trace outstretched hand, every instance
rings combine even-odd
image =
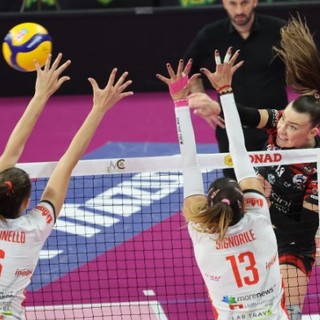
[[[216,101],[210,98],[207,94],[200,92],[196,92],[188,96],[189,107],[195,111],[193,113],[207,121],[210,126],[215,129],[218,126],[225,129],[224,119],[220,116],[221,112],[221,108],[220,104]]]
[[[176,73],[174,71],[170,63],[166,63],[167,70],[170,77],[169,78],[159,74],[156,74],[156,77],[163,82],[168,85],[171,97],[174,101],[178,100],[187,99],[190,92],[190,85],[192,85],[193,81],[201,75],[199,74],[195,74],[189,79],[189,75],[192,65],[192,59],[190,59],[184,67],[184,61],[180,58]]]
[[[128,76],[128,72],[124,72],[116,82],[115,78],[118,70],[114,68],[111,73],[108,80],[107,84],[104,88],[100,88],[97,83],[95,79],[89,77],[88,80],[91,84],[93,91],[93,104],[94,108],[100,108],[104,112],[111,108],[112,106],[125,97],[133,95],[133,91],[125,91],[132,82],[131,80],[126,80],[127,76]]]
[[[67,60],[66,62],[59,66],[62,58],[62,54],[60,52],[57,57],[51,65],[52,56],[50,53],[47,59],[43,68],[41,68],[37,60],[34,61],[35,66],[37,75],[35,86],[35,95],[42,95],[48,98],[58,90],[65,81],[70,80],[69,76],[64,76],[60,77],[63,71],[70,65],[71,61]]]
[[[215,50],[216,72],[211,72],[206,68],[201,68],[201,72],[206,75],[212,86],[219,92],[220,90],[229,87],[231,89],[232,77],[236,70],[240,68],[243,65],[244,61],[240,61],[236,65],[235,62],[239,55],[239,49],[232,55],[232,47],[229,47],[225,56],[223,63],[221,61],[219,50]]]
[[[41,68],[38,62],[34,60],[37,76],[35,84],[35,93],[21,117],[17,123],[8,140],[5,149],[0,158],[0,171],[4,170],[7,168],[14,167],[18,162],[32,131],[38,120],[48,100],[53,93],[56,92],[65,81],[69,80],[69,76],[64,76],[60,77],[62,72],[71,64],[70,59],[60,66],[59,65],[63,55],[60,53],[51,66],[52,54],[49,55],[43,68]]]

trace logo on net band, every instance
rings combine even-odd
[[[125,159],[120,159],[115,162],[115,163],[112,161],[110,161],[109,165],[107,167],[107,171],[108,173],[115,172],[120,172],[124,170],[125,168]]]
[[[282,154],[278,153],[262,153],[260,154],[253,154],[249,155],[251,162],[256,164],[259,163],[269,163],[280,162],[282,159]],[[224,158],[224,164],[228,166],[233,166],[232,156],[229,154]]]

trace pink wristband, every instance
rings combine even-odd
[[[169,85],[169,90],[171,95],[173,95],[181,91],[182,90],[187,86],[188,82],[188,77],[189,76],[185,75],[183,77],[173,83]]]
[[[174,103],[175,107],[180,107],[184,106],[182,107],[188,106],[188,100],[186,99],[183,99],[179,100],[174,100]]]

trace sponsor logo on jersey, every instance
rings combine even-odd
[[[271,194],[270,199],[272,204],[274,208],[280,212],[287,214],[290,210],[290,209],[292,202],[293,201],[288,201],[282,198],[282,196],[272,191]]]
[[[0,300],[6,299],[9,298],[13,298],[14,296],[14,292],[12,291],[0,291]]]
[[[224,302],[228,304],[230,309],[232,310],[236,309],[240,309],[244,308],[244,305],[242,304],[237,303],[237,299],[233,296],[223,296],[222,302]]]
[[[306,165],[302,165],[304,166],[302,167],[306,174],[309,175],[316,173],[316,167],[315,169],[314,164],[310,164]]]
[[[0,306],[0,320],[5,319],[6,319],[5,316],[13,316],[12,307],[12,302],[10,301],[1,301]]]
[[[241,302],[251,300],[261,300],[261,299],[270,295],[274,292],[274,286],[260,292],[246,295],[237,297],[237,302]]]
[[[206,273],[203,275],[213,281],[219,281],[221,278],[221,276],[213,275]]]
[[[266,269],[269,270],[274,264],[277,260],[278,259],[278,255],[276,253],[271,259],[270,261],[266,262]]]
[[[263,199],[259,198],[249,197],[251,198],[245,198],[245,203],[251,205],[253,207],[257,206],[262,207],[263,207]]]
[[[295,174],[297,175],[293,176],[293,182],[296,188],[300,190],[303,188],[304,188],[305,184],[307,180],[307,177],[302,174]]]
[[[49,210],[45,207],[41,205],[37,205],[36,208],[37,210],[41,211],[43,217],[47,218],[46,219],[47,224],[50,224],[53,220],[53,218]]]
[[[239,314],[232,317],[233,320],[244,319],[255,319],[263,320],[268,318],[272,314],[271,307],[273,302],[274,296],[274,287],[270,288],[257,293],[238,297],[232,296],[223,296],[222,302],[227,303],[231,310],[239,310]],[[259,306],[263,305],[264,309],[258,311],[242,312],[242,309],[246,308],[255,307]]]
[[[32,270],[28,269],[17,269],[15,273],[15,276],[17,276],[30,277],[32,274]]]
[[[269,318],[272,314],[272,312],[271,308],[269,308],[261,311],[249,312],[244,314],[233,316],[232,315],[232,320],[265,320]]]

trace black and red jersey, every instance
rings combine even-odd
[[[316,163],[297,163],[297,164],[269,166],[256,168],[257,172],[263,176],[272,186],[272,190],[270,196],[270,208],[271,220],[276,215],[285,215],[289,218],[299,222],[302,214],[308,214],[312,215],[317,213],[311,211],[309,212],[302,210],[304,201],[314,205],[318,205],[318,189],[317,168]],[[286,232],[275,229],[279,245],[279,251],[282,252],[281,248],[286,250],[290,247],[290,251],[304,253],[309,250],[314,250],[314,243],[307,243],[297,235],[297,241],[292,241],[292,238],[286,237]],[[268,135],[268,139],[265,150],[277,150],[282,149],[276,144],[277,128],[277,124],[281,117],[283,112],[275,110],[270,110],[268,115],[272,118],[268,122],[270,128],[266,128]],[[316,148],[320,148],[320,139],[317,135],[316,140]],[[276,223],[273,224],[277,227]]]

